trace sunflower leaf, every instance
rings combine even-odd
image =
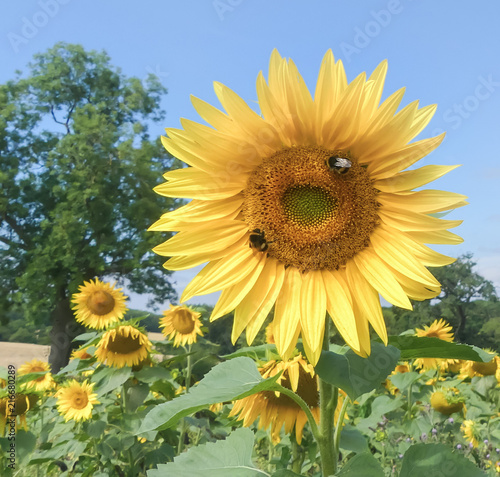
[[[337,475],[340,477],[384,477],[385,475],[377,459],[367,452],[358,454],[347,462]]]
[[[251,460],[254,442],[254,434],[249,429],[241,428],[231,433],[225,440],[193,447],[186,452],[176,457],[173,462],[165,464],[159,464],[156,469],[147,471],[148,477],[269,477],[269,474],[256,468]]]
[[[360,357],[351,350],[349,350],[344,354],[339,354],[329,351],[323,351],[319,361],[315,369],[316,373],[325,381],[338,387],[347,393],[350,399],[354,400],[363,394],[378,388],[381,384],[394,369],[400,357],[400,351],[396,348],[392,346],[385,347],[382,343],[372,343],[372,350],[370,355],[366,358]]]
[[[463,456],[453,452],[443,444],[417,444],[410,447],[406,452],[403,459],[400,477],[420,477],[423,475],[459,475],[462,477],[486,477],[486,474]]]
[[[190,392],[153,408],[145,418],[139,433],[148,431],[165,429],[173,426],[181,418],[205,408],[212,404],[239,399],[264,390],[277,390],[276,381],[280,375],[264,380],[261,376],[254,361],[245,357],[240,357],[216,365],[195,387],[191,388]]]
[[[401,359],[405,360],[417,358],[436,358],[459,359],[483,362],[489,362],[494,356],[477,347],[459,343],[449,342],[433,337],[421,337],[404,335],[406,336],[388,336],[388,343],[401,351]]]
[[[261,359],[266,358],[267,353],[271,352],[273,353],[277,353],[275,344],[264,344],[259,346],[245,347],[241,348],[234,352],[230,354],[222,356],[225,359],[231,359],[242,356],[251,357],[254,359]]]

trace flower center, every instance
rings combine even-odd
[[[179,309],[172,320],[172,324],[174,328],[178,333],[186,335],[191,333],[195,327],[195,322],[192,317],[190,311],[185,309]]]
[[[294,223],[298,226],[309,227],[321,226],[326,221],[333,217],[336,207],[336,200],[320,187],[307,185],[299,185],[291,187],[284,192],[282,200],[284,214],[289,221]]]
[[[72,407],[76,409],[83,409],[87,406],[88,402],[88,395],[84,392],[80,391],[77,391],[73,394],[72,399]]]
[[[284,149],[265,159],[250,175],[244,193],[245,197],[242,212],[250,232],[256,229],[261,230],[268,247],[255,248],[255,253],[266,253],[287,265],[294,266],[302,271],[323,269],[336,270],[369,244],[369,237],[379,222],[378,213],[377,193],[367,172],[355,159],[345,152],[310,146]],[[337,157],[343,158],[349,166],[339,170],[331,165],[338,162]]]
[[[108,344],[108,349],[113,352],[120,354],[128,354],[136,351],[140,349],[142,345],[138,336],[135,337],[131,335],[126,336],[117,331],[115,336],[110,338]]]
[[[91,294],[87,301],[87,306],[92,313],[100,316],[105,315],[111,312],[115,305],[115,301],[112,295],[104,291],[100,290]]]

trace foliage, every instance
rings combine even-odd
[[[0,310],[16,309],[35,322],[42,323],[51,315],[56,333],[64,333],[71,318],[69,299],[83,281],[97,276],[115,278],[135,292],[152,294],[161,303],[176,296],[166,273],[151,250],[162,238],[155,237],[146,230],[160,214],[175,204],[173,200],[161,198],[152,191],[162,174],[172,166],[172,159],[165,151],[156,137],[150,138],[149,126],[165,116],[159,105],[166,91],[153,74],[143,82],[137,78],[125,76],[113,66],[105,53],[84,50],[81,46],[59,43],[44,53],[35,55],[28,74],[0,86],[0,287],[8,292],[0,295]]]

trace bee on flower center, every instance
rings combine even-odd
[[[336,156],[332,156],[327,159],[326,163],[330,170],[334,171],[340,174],[346,174],[349,170],[352,165],[352,163],[349,159],[341,157]]]
[[[265,232],[262,230],[257,228],[252,230],[250,234],[249,241],[249,246],[254,249],[258,251],[265,252],[268,248],[268,244],[273,242],[268,242],[265,237]]]

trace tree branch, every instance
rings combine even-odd
[[[15,220],[5,214],[4,213],[3,218],[6,222],[16,234],[23,243],[24,244],[15,244],[16,246],[20,246],[27,251],[31,247],[32,243],[28,236],[25,235],[24,231],[15,221]],[[11,242],[12,245],[16,242]]]

